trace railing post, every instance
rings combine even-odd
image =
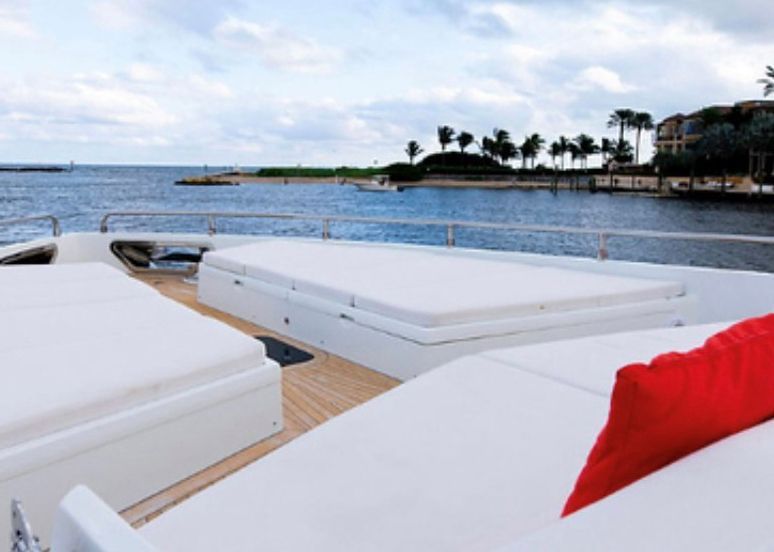
[[[100,233],[107,233],[108,231],[108,222],[109,214],[105,214],[101,219],[100,224]]]
[[[61,226],[59,221],[57,217],[52,216],[51,218],[53,237],[57,237],[61,236],[62,231],[61,230]]]
[[[215,218],[212,214],[208,214],[207,217],[208,234],[211,236],[215,234],[216,232],[216,225]]]
[[[330,220],[326,218],[322,218],[322,239],[327,241],[330,237]]]
[[[600,232],[598,236],[599,241],[598,244],[598,248],[597,259],[601,261],[607,260],[609,255],[608,251],[607,242],[608,237],[606,233]]]
[[[453,224],[447,224],[446,242],[446,246],[451,248],[455,246],[455,230]]]

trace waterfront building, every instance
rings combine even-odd
[[[760,100],[738,102],[733,105],[715,105],[703,108],[687,115],[678,113],[668,117],[658,123],[655,136],[655,146],[658,152],[673,153],[677,154],[689,149],[702,138],[708,115],[720,118],[729,116],[736,111],[740,116],[745,117],[761,112],[774,112],[774,101]]]

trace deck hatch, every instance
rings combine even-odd
[[[283,367],[296,364],[307,362],[313,359],[313,355],[306,351],[298,348],[283,341],[273,337],[261,335],[255,335],[254,337],[263,343],[266,348],[266,355],[277,362]]]
[[[57,253],[57,247],[53,244],[49,244],[20,251],[6,256],[0,259],[0,265],[44,265],[51,264],[55,258]]]
[[[170,273],[195,274],[204,253],[209,250],[209,246],[205,244],[194,243],[139,241],[116,241],[110,244],[111,252],[127,267],[136,272],[159,272]]]

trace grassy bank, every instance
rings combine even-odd
[[[336,177],[345,178],[369,178],[374,175],[383,173],[384,169],[379,167],[373,168],[342,167],[334,168],[294,167],[269,167],[261,169],[255,173],[255,176],[262,177],[301,178],[332,178]]]

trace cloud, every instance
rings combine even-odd
[[[321,45],[313,40],[298,36],[276,25],[264,25],[230,17],[218,24],[213,33],[216,40],[223,44],[257,56],[267,66],[287,71],[318,74],[330,72],[342,57],[338,49]]]
[[[8,37],[16,39],[22,39],[37,38],[37,33],[29,21],[25,3],[15,0],[0,0],[0,38],[4,37]]]
[[[144,82],[148,83],[161,81],[164,77],[164,73],[161,69],[150,64],[137,62],[130,65],[127,71],[127,75],[130,80],[137,82]]]
[[[483,49],[465,65],[471,79],[496,81],[502,90],[512,90],[524,99],[524,103],[512,107],[512,116],[505,110],[491,110],[487,117],[500,117],[498,124],[512,131],[514,135],[536,131],[552,140],[561,133],[572,137],[583,131],[601,138],[609,133],[604,124],[611,109],[619,105],[652,112],[657,119],[674,111],[695,109],[704,103],[731,102],[756,93],[755,79],[760,76],[766,55],[765,46],[740,39],[717,25],[694,5],[687,9],[656,2],[634,4],[621,2],[573,2],[556,0],[511,2],[499,1],[457,2],[453,0],[428,1],[427,5],[452,7],[453,16],[446,16],[461,30],[476,38],[471,21],[484,16],[497,19],[501,31],[491,47]]]
[[[676,109],[692,109],[700,97],[702,103],[731,102],[757,93],[756,81],[771,51],[771,40],[765,44],[745,41],[719,29],[690,2],[689,8],[667,7],[660,0],[633,5],[621,2],[594,3],[548,0],[539,4],[535,2],[481,2],[463,7],[472,18],[481,13],[495,14],[509,30],[508,37],[502,39],[497,53],[489,53],[487,61],[469,69],[477,77],[488,76],[534,97],[563,92],[566,101],[560,106],[573,117],[584,111],[600,109],[602,105],[619,105],[621,95],[629,102],[663,115]],[[757,2],[743,2],[749,7]]]
[[[212,51],[212,49],[207,50],[199,48],[192,48],[190,52],[191,57],[196,60],[203,69],[209,73],[222,74],[226,72],[229,67],[233,65],[233,62],[225,56]]]
[[[220,105],[230,105],[234,93],[225,83],[204,78],[199,74],[171,73],[153,65],[135,63],[116,73],[94,73],[74,74],[59,78],[34,78],[11,82],[0,82],[4,93],[0,101],[0,125],[18,140],[56,144],[75,143],[99,148],[129,146],[136,148],[165,147],[183,147],[190,142],[218,141],[221,136],[217,127],[210,119]]]
[[[682,13],[704,20],[718,30],[733,35],[738,39],[743,41],[764,39],[769,40],[774,29],[774,19],[770,15],[772,8],[770,0],[736,0],[731,3],[725,0],[683,0],[679,5],[670,0],[651,0],[652,4],[662,6],[667,10],[677,10]]]
[[[424,17],[430,15],[443,17],[459,26],[466,32],[484,38],[499,38],[509,35],[511,30],[507,24],[494,13],[486,9],[486,4],[481,2],[470,4],[457,0],[407,0],[406,5],[410,13],[416,15]]]
[[[150,24],[156,25],[160,24],[207,36],[217,24],[225,18],[243,9],[243,2],[239,0],[220,0],[216,1],[204,0],[100,0],[91,5],[91,12],[97,21],[111,28],[127,29],[141,27]]]
[[[571,86],[573,86],[581,90],[591,90],[600,89],[606,92],[617,94],[622,94],[633,91],[635,87],[624,83],[621,78],[616,72],[601,66],[593,66],[582,70]]]
[[[80,77],[61,81],[35,82],[8,87],[5,103],[13,121],[39,121],[53,125],[89,126],[93,125],[158,127],[173,123],[175,118],[160,107],[154,98],[125,88],[114,82],[99,77],[95,78]]]
[[[460,87],[436,87],[429,89],[419,89],[409,90],[403,97],[407,103],[427,104],[431,103],[451,105],[486,106],[511,107],[525,103],[525,98],[517,93],[500,88],[496,90],[493,85],[490,89],[476,86]]]
[[[713,103],[760,97],[759,79],[774,50],[771,18],[763,17],[768,1],[742,0],[729,9],[728,2],[709,0],[626,2],[622,0],[404,0],[398,2],[336,1],[312,11],[304,0],[289,0],[284,3],[192,0],[86,0],[86,16],[72,7],[75,25],[63,23],[39,8],[32,12],[25,0],[0,0],[0,39],[36,36],[33,22],[46,29],[22,55],[4,49],[6,71],[0,76],[0,120],[6,152],[67,151],[72,143],[82,145],[82,151],[124,162],[131,151],[169,162],[220,160],[245,164],[291,163],[348,164],[401,159],[406,140],[418,139],[429,152],[436,147],[435,127],[443,123],[482,136],[496,127],[508,129],[515,138],[537,131],[550,140],[586,132],[598,138],[614,133],[604,126],[610,110],[621,106],[652,112],[656,118]]]
[[[736,0],[731,4],[726,0],[683,0],[677,3],[672,0],[652,0],[635,3],[624,0],[609,0],[602,2],[591,0],[478,0],[474,2],[463,0],[406,0],[405,4],[410,12],[427,14],[434,13],[457,23],[464,30],[477,34],[487,29],[495,35],[512,34],[521,26],[529,25],[529,18],[515,18],[513,14],[526,13],[531,9],[550,10],[572,19],[571,14],[587,13],[601,9],[629,10],[633,8],[658,9],[665,17],[688,18],[700,21],[720,31],[732,34],[741,40],[768,40],[774,28],[774,18],[768,17],[771,7],[771,0]]]

